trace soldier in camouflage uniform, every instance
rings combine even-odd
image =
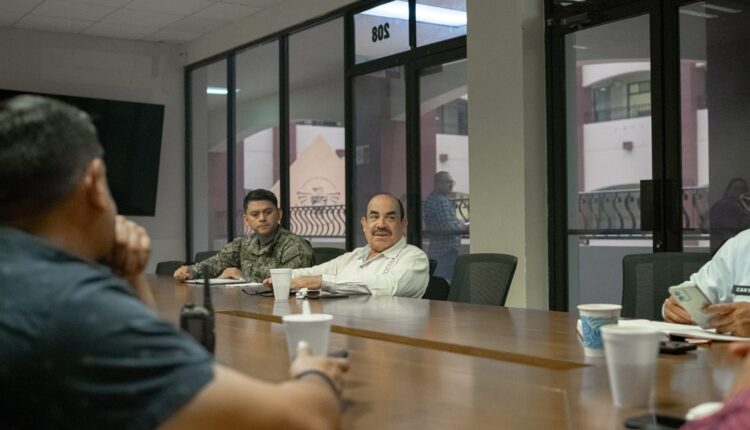
[[[281,227],[278,223],[281,217],[281,210],[273,193],[262,189],[256,189],[247,194],[243,203],[245,212],[243,222],[252,233],[237,238],[227,245],[216,255],[192,266],[183,266],[174,273],[175,279],[182,281],[204,273],[211,277],[231,278],[236,279],[242,278],[249,281],[260,282],[270,277],[270,268],[301,268],[313,265],[313,251],[309,242]]]

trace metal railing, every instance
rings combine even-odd
[[[593,111],[585,112],[584,117],[584,123],[592,123],[617,120],[642,117],[651,115],[651,103],[644,103],[642,104],[636,104],[625,107],[606,109],[597,109]]]
[[[641,212],[640,208],[641,198],[639,189],[622,189],[578,193],[578,209],[577,230],[584,234],[588,231],[600,235],[633,235],[642,236],[641,227]],[[708,233],[708,214],[709,206],[708,201],[709,187],[684,187],[682,191],[682,231],[698,233]]]
[[[290,207],[290,223],[291,231],[301,236],[311,238],[345,238],[346,220],[345,205],[316,205],[312,206],[296,206]],[[450,200],[456,212],[457,217],[464,222],[469,222],[469,198],[455,198]],[[214,229],[218,232],[226,232],[226,211],[216,211],[213,216],[214,222]],[[236,215],[241,220],[241,212]]]
[[[326,206],[296,206],[290,207],[290,223],[291,231],[301,236],[308,237],[345,238],[346,220],[345,205],[328,205]]]
[[[466,223],[469,222],[469,197],[463,198],[451,198],[450,200],[457,214],[457,217]]]
[[[306,237],[329,238],[345,238],[346,224],[345,205],[333,205],[319,206],[296,206],[290,207],[290,213],[291,231],[298,235]],[[465,222],[469,222],[469,198],[455,198],[450,200],[456,212],[458,218]]]

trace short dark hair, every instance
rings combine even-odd
[[[90,162],[103,156],[104,152],[99,142],[94,125],[85,112],[56,100],[38,96],[22,95],[8,100],[0,106],[0,223],[21,217],[40,214],[70,193]]]
[[[396,197],[389,193],[379,193],[374,195],[368,199],[368,205],[369,207],[369,202],[374,198],[381,195],[387,196],[397,201],[399,209],[400,215],[400,221],[404,221],[405,214],[404,207],[401,201]]]
[[[278,201],[275,195],[271,191],[264,189],[254,189],[247,193],[244,199],[243,204],[243,211],[247,213],[248,204],[252,201],[269,201],[275,206],[273,207],[278,207]]]

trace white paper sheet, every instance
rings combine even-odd
[[[706,339],[717,341],[731,341],[750,340],[748,337],[741,337],[724,334],[720,334],[716,333],[715,329],[705,330],[698,326],[692,325],[677,324],[657,321],[653,321],[642,319],[629,320],[625,319],[620,319],[618,325],[629,326],[646,326],[658,329],[663,333],[667,335],[675,335],[689,338]]]

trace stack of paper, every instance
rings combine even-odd
[[[250,282],[243,279],[232,279],[214,278],[210,278],[209,281],[209,285],[225,285],[234,287],[243,286],[257,286],[262,284],[255,282]],[[202,285],[205,281],[202,279],[192,279],[185,282],[192,284],[197,284]]]
[[[727,334],[719,334],[713,329],[707,330],[695,325],[690,325],[678,324],[640,319],[630,320],[620,319],[618,325],[640,327],[644,326],[655,328],[667,335],[675,335],[690,338],[707,339],[717,341],[729,341],[750,340],[750,338],[734,336]]]

